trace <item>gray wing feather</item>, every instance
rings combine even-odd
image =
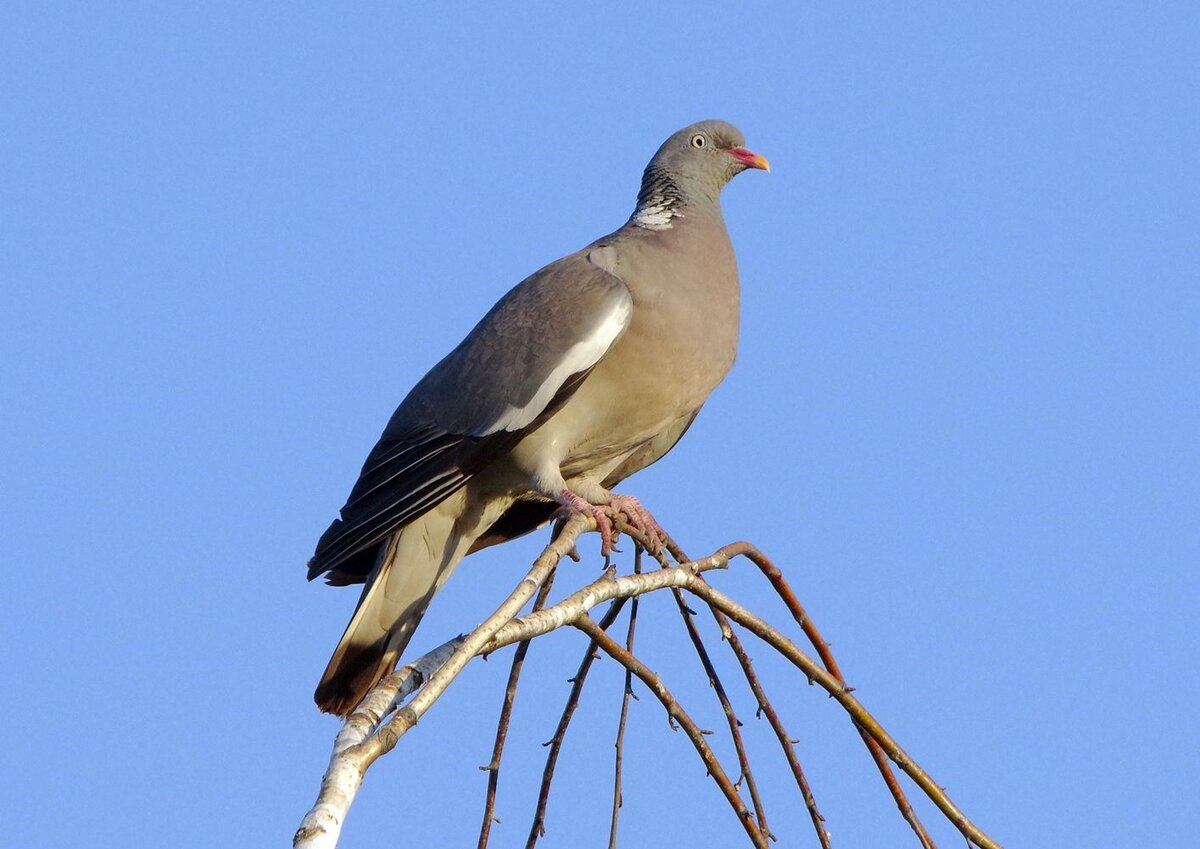
[[[594,264],[585,253],[577,253],[548,266],[509,291],[454,350],[435,366],[416,386],[395,413],[385,433],[406,431],[414,425],[434,423],[448,433],[487,436],[510,409],[535,404],[535,418],[550,402],[537,403],[550,381],[566,382],[570,375],[590,369],[621,333],[632,312],[632,296],[619,277]],[[559,374],[573,359],[578,367],[565,374]],[[588,348],[587,341],[594,340],[597,344]]]

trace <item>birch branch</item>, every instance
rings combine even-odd
[[[336,845],[346,815],[368,768],[420,720],[473,657],[571,625],[591,636],[585,661],[598,646],[648,685],[685,729],[755,845],[766,845],[765,825],[760,827],[700,735],[699,730],[669,693],[654,673],[610,637],[590,617],[590,611],[603,602],[614,601],[605,626],[624,600],[665,589],[688,591],[710,605],[724,634],[732,634],[725,617],[755,634],[833,696],[847,712],[875,753],[876,749],[908,775],[970,842],[984,849],[1000,849],[999,844],[980,831],[851,694],[826,645],[809,621],[777,569],[750,544],[739,543],[724,547],[709,557],[646,573],[618,576],[611,571],[555,604],[522,617],[517,616],[536,591],[543,586],[563,556],[570,556],[580,533],[596,528],[591,517],[576,516],[569,520],[497,611],[468,635],[456,638],[384,678],[353,713],[337,736],[316,803],[304,818],[292,844],[301,849],[327,849]],[[807,655],[775,628],[708,584],[701,576],[706,571],[724,568],[738,555],[748,556],[766,574],[825,660],[825,666]],[[743,648],[733,646],[761,709],[766,713],[782,744],[788,741],[755,676]],[[824,845],[821,817],[791,751],[788,759]],[[677,560],[683,554],[668,538],[668,549]],[[534,841],[542,823],[535,820]],[[544,798],[540,799],[539,810],[544,817]]]
[[[400,687],[391,693],[386,685],[393,676],[388,676],[365,697],[361,706],[355,710],[335,742],[334,751],[316,803],[306,816],[293,838],[293,849],[331,849],[336,846],[342,825],[367,769],[383,754],[392,749],[400,737],[413,727],[463,669],[505,623],[510,622],[553,570],[563,555],[572,549],[579,534],[594,525],[594,520],[580,515],[567,522],[562,532],[539,556],[526,576],[493,615],[468,635],[449,642],[410,665],[421,675],[404,696],[420,685],[420,691],[403,709],[397,709]],[[410,672],[407,681],[416,677]]]
[[[883,727],[852,694],[852,689],[832,675],[791,641],[763,620],[695,576],[690,574],[687,589],[737,622],[773,647],[800,669],[808,678],[818,684],[837,700],[861,729],[875,740],[891,760],[914,781],[969,841],[984,849],[1001,849],[1000,845],[978,829],[950,799],[948,795],[899,745]]]
[[[335,739],[330,763],[323,778],[317,801],[304,818],[293,839],[295,849],[331,849],[336,846],[346,814],[358,790],[368,766],[351,754],[377,727],[381,717],[391,710],[395,703],[415,691],[462,645],[464,637],[457,637],[386,677],[369,694],[349,718]]]
[[[624,738],[631,698],[636,698],[632,688],[632,671],[626,667],[622,697],[615,743],[614,766],[613,797],[608,847],[612,849],[616,849],[620,809],[623,805],[623,770]],[[639,602],[637,597],[631,600],[625,647],[627,652],[633,652]],[[641,573],[643,549],[640,544],[635,547],[634,568],[635,573]]]
[[[792,590],[781,570],[757,548],[746,542],[734,544],[739,552],[757,566],[773,587],[814,648],[825,667],[833,677],[845,685],[845,679],[828,645]],[[910,826],[924,849],[937,849],[932,838],[909,802],[890,765],[887,756],[877,741],[859,727],[859,732],[902,816]]]
[[[498,789],[500,768],[516,696],[516,691],[526,655],[532,641],[526,640],[519,643],[513,658],[498,721],[492,757],[488,765],[480,768],[489,773],[484,812],[477,849],[486,849],[490,835],[492,823],[500,821],[495,817],[495,802]],[[541,587],[534,601],[533,610],[538,610],[543,607],[552,587],[555,573],[551,572]]]
[[[711,776],[727,799],[756,849],[766,849],[768,844],[753,815],[748,809],[704,738],[704,733],[663,684],[659,676],[639,661],[599,628],[589,616],[582,615],[571,623],[584,632],[604,651],[640,678],[661,703],[668,714],[685,732],[696,749]]]
[[[535,814],[526,843],[526,849],[532,849],[545,833],[545,823],[550,791],[559,755],[570,723],[578,706],[584,685],[597,655],[596,644],[589,642],[575,674],[570,680],[571,689],[552,739],[543,745],[549,748],[543,772]],[[606,630],[616,619],[627,599],[619,598],[612,601],[605,615],[598,626]]]

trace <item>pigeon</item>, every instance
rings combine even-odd
[[[695,123],[669,136],[646,166],[634,211],[624,226],[534,273],[504,295],[462,342],[421,379],[398,407],[368,457],[340,515],[323,534],[308,565],[309,580],[324,574],[332,585],[366,584],[356,609],[316,689],[314,700],[322,711],[347,716],[374,685],[394,667],[435,594],[465,555],[536,530],[564,511],[579,511],[595,517],[605,557],[613,548],[617,512],[658,544],[662,529],[636,498],[611,491],[617,483],[660,459],[678,442],[734,362],[739,332],[739,282],[735,259],[720,207],[720,192],[733,177],[747,169],[769,170],[768,160],[745,148],[743,134],[727,122],[712,120]]]

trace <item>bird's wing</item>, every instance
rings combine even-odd
[[[556,411],[571,395],[630,324],[634,303],[627,287],[615,273],[615,249],[596,246],[547,266],[508,292],[459,345],[418,383],[399,407],[366,462],[344,508],[319,541],[308,570],[310,579],[377,545],[403,525],[438,504]]]

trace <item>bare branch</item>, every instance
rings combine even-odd
[[[621,662],[628,672],[641,678],[687,733],[756,846],[767,844],[760,802],[754,801],[760,815],[757,824],[704,740],[700,730],[653,672],[605,633],[625,599],[664,589],[684,589],[708,603],[735,653],[758,702],[784,748],[824,848],[829,846],[821,818],[783,727],[765,695],[747,655],[726,617],[752,632],[794,664],[810,680],[828,691],[850,716],[892,779],[888,757],[908,775],[969,840],[983,849],[999,849],[999,845],[970,822],[926,772],[915,763],[851,693],[829,651],[778,570],[752,546],[744,542],[726,546],[707,558],[647,573],[617,576],[611,571],[552,606],[515,618],[534,593],[545,585],[560,559],[573,551],[578,534],[595,527],[592,518],[573,517],[538,558],[526,576],[493,615],[466,637],[458,637],[385,678],[363,701],[338,734],[318,798],[294,837],[294,846],[309,849],[335,847],[345,817],[367,769],[419,720],[473,657],[573,624],[592,637],[553,742],[529,846],[542,831],[553,766],[597,646]],[[724,567],[737,555],[745,555],[759,565],[816,648],[825,666],[808,656],[787,637],[703,580],[700,573]],[[488,765],[494,776],[499,765],[507,723],[502,712],[492,763]],[[613,602],[600,625],[591,620],[590,611],[605,600]],[[742,774],[749,777],[749,759],[739,746]],[[519,664],[515,663],[509,677],[511,691],[515,693]],[[683,552],[667,537],[667,550],[679,560]],[[685,602],[678,600],[690,630],[695,630]],[[484,843],[493,808],[489,808],[480,842]],[[700,655],[708,672],[712,665],[705,651]],[[730,707],[726,713],[732,729],[737,723]],[[506,695],[506,707],[511,710],[511,695]],[[619,777],[615,783],[619,803]]]
[[[530,644],[530,639],[519,642],[514,655],[498,721],[497,730],[492,757],[487,767],[481,768],[489,772],[488,783],[485,800],[485,806],[478,844],[478,849],[485,849],[490,835],[491,826],[495,819],[495,804],[498,787],[500,767],[516,695],[516,691],[524,660]],[[555,573],[551,572],[539,590],[533,604],[533,611],[542,609],[553,585]]]
[[[567,522],[561,534],[546,547],[524,578],[496,612],[470,634],[444,644],[441,648],[409,665],[413,668],[404,680],[415,682],[403,693],[403,682],[393,690],[388,685],[400,672],[387,677],[367,695],[348,721],[335,742],[334,752],[316,803],[306,816],[293,838],[293,849],[323,849],[336,846],[342,823],[366,772],[376,759],[394,747],[399,738],[411,728],[457,676],[469,660],[478,654],[500,628],[514,617],[547,578],[563,555],[572,549],[579,534],[595,525],[593,519],[579,515]],[[402,709],[395,710],[398,701],[419,686],[421,691]]]
[[[545,822],[550,790],[557,762],[568,727],[578,705],[584,684],[596,656],[596,643],[589,642],[575,674],[571,680],[572,687],[555,732],[548,746],[547,760],[543,772],[535,814],[527,840],[527,849],[531,849],[545,832]],[[600,622],[599,628],[607,629],[617,617],[625,602],[626,598],[616,598],[612,603]]]
[[[464,637],[458,637],[389,675],[375,688],[353,713],[337,736],[328,768],[323,778],[317,801],[304,818],[293,839],[293,849],[331,849],[336,846],[344,819],[364,776],[367,766],[352,754],[358,745],[373,732],[381,717],[395,702],[416,690],[461,647]]]
[[[834,677],[778,631],[734,601],[705,583],[693,577],[686,588],[733,619],[772,646],[794,664],[808,677],[832,695],[850,715],[854,721],[880,745],[889,758],[914,781],[968,840],[985,849],[1000,849],[1000,845],[977,828],[950,799],[946,793],[915,761],[911,759],[883,727],[852,694],[852,689]]]
[[[806,612],[778,567],[758,549],[748,543],[738,543],[740,553],[755,564],[770,582],[813,646],[825,667],[839,682],[846,684],[845,679],[828,645]],[[913,830],[924,849],[937,849],[932,838],[910,804],[892,769],[887,757],[880,744],[859,725],[858,730],[901,814]]]
[[[831,849],[830,836],[809,785],[791,739],[762,687],[748,654],[723,613],[711,604],[709,609],[722,634],[722,639],[729,644],[757,701],[759,714],[766,716],[779,741],[810,815],[822,849]],[[760,824],[765,834],[774,839],[765,823],[755,787],[751,784],[751,793],[760,817]],[[668,540],[668,548],[675,558],[686,560],[686,555],[674,540]],[[679,590],[673,590],[681,611],[692,612],[683,601]],[[745,755],[740,747],[740,732],[736,739],[739,746],[739,759]]]
[[[368,766],[381,755],[392,749],[400,737],[414,726],[474,656],[489,651],[485,649],[499,630],[512,620],[538,589],[565,554],[574,546],[576,537],[584,530],[594,526],[594,519],[577,515],[568,521],[559,537],[551,542],[535,562],[527,575],[499,608],[469,635],[445,663],[435,672],[421,689],[405,707],[396,711],[372,736],[355,748],[361,748],[364,764]]]
[[[587,616],[582,616],[571,624],[589,635],[600,648],[638,676],[663,705],[669,716],[684,730],[696,749],[710,774],[737,815],[753,844],[760,849],[767,849],[767,841],[719,762],[704,739],[704,734],[663,684],[657,675],[614,641]]]
[[[632,671],[626,667],[622,698],[615,744],[613,801],[610,824],[609,849],[616,849],[619,815],[623,802],[622,781],[624,738],[630,700],[633,695],[632,686]],[[639,601],[635,596],[632,600],[626,639],[626,650],[632,653],[634,642]],[[644,549],[639,543],[635,548],[634,571],[638,575],[642,570],[642,557]]]
[[[618,598],[629,598],[667,588],[688,586],[696,573],[727,568],[729,558],[720,552],[711,556],[684,564],[676,568],[662,569],[637,575],[614,576],[606,575],[544,610],[514,619],[496,631],[492,639],[480,651],[485,654],[520,640],[541,635],[570,624],[600,603]]]
[[[740,729],[741,724],[737,716],[695,624],[693,612],[688,607],[680,590],[673,587],[672,592],[689,636],[708,678],[709,684],[713,687],[723,711],[738,758],[741,778],[745,780],[757,817],[759,828],[766,837],[773,838],[766,821],[764,808],[753,774]]]
[[[822,848],[831,849],[830,837],[802,767],[796,754],[792,740],[772,704],[766,695],[749,656],[740,640],[721,611],[714,607],[712,612],[722,630],[724,639],[729,643],[743,670],[744,675],[757,701],[762,715],[766,717],[776,735],[808,810]]]

